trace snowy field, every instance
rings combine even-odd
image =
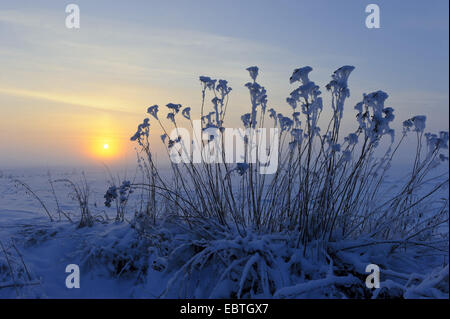
[[[218,250],[228,245],[237,251],[234,262],[221,265],[219,253],[202,259],[194,253],[205,247],[204,240],[175,222],[161,219],[144,233],[139,230],[133,215],[138,203],[138,193],[130,203],[123,223],[114,222],[114,208],[105,208],[103,195],[108,186],[109,177],[104,169],[86,170],[85,175],[91,188],[90,208],[95,221],[92,227],[77,228],[77,222],[71,223],[63,215],[59,221],[56,197],[60,209],[74,221],[79,221],[79,208],[71,195],[71,190],[62,183],[54,183],[55,195],[52,191],[47,170],[2,170],[0,177],[0,240],[3,246],[0,252],[0,298],[160,298],[211,297],[218,298],[241,297],[292,298],[364,298],[376,297],[448,298],[448,252],[441,252],[425,247],[398,248],[395,253],[390,253],[391,246],[378,245],[340,251],[331,258],[317,253],[313,244],[305,255],[299,250],[290,246],[288,238],[282,236],[250,234],[244,238],[237,238],[231,235],[215,242],[214,247]],[[251,275],[253,263],[266,267],[258,258],[262,259],[271,252],[277,252],[267,264],[277,284],[262,286],[258,293],[250,292],[244,274]],[[374,292],[364,287],[365,268],[370,262],[381,266],[381,288]],[[70,264],[78,264],[81,270],[80,289],[68,289],[65,284],[67,274],[64,269]],[[75,182],[81,180],[81,170],[69,170],[53,169],[50,174],[53,180],[68,178]],[[13,180],[22,180],[39,196],[55,220],[51,223],[40,203]],[[231,269],[235,262],[242,262],[242,268]],[[341,246],[350,247],[352,243],[336,243],[337,248]],[[446,223],[442,233],[449,232]]]
[[[127,223],[116,225],[112,223],[95,223],[94,227],[90,228],[77,229],[77,224],[72,224],[65,219],[61,221],[50,222],[44,210],[34,197],[28,195],[22,187],[16,185],[12,179],[19,179],[27,183],[43,201],[49,210],[53,212],[58,211],[55,199],[48,181],[49,177],[46,170],[42,170],[32,173],[26,171],[15,170],[4,172],[0,181],[1,189],[0,194],[0,239],[5,247],[9,247],[13,241],[22,255],[33,282],[39,282],[39,285],[20,288],[19,295],[14,287],[10,288],[0,289],[0,297],[49,298],[99,298],[103,297],[116,298],[122,298],[133,297],[134,293],[133,280],[122,280],[120,276],[116,277],[109,276],[108,271],[102,271],[101,267],[94,268],[88,273],[82,273],[82,289],[67,289],[65,283],[66,276],[65,269],[68,264],[84,265],[90,248],[98,247],[99,241],[104,240],[103,244],[107,246],[117,242],[129,243],[133,236],[133,231]],[[103,197],[107,182],[107,174],[99,170],[85,172],[92,189],[92,206],[93,212],[106,218],[109,209],[103,206]],[[77,203],[71,198],[71,191],[64,185],[55,184],[55,192],[61,209],[77,221],[79,215]],[[81,171],[52,172],[52,179],[69,178],[75,181],[81,177]],[[1,280],[3,287],[12,281],[9,269],[5,268],[5,258],[2,252],[1,267]],[[13,266],[14,270],[18,270],[17,276],[22,275],[23,265]],[[11,249],[7,250],[13,254],[12,259],[17,263],[17,252]],[[147,286],[146,291],[151,295],[156,289],[149,291]],[[29,283],[28,274],[23,279]]]

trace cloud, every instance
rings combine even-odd
[[[287,52],[277,47],[245,39],[220,35],[214,33],[184,29],[163,29],[157,26],[149,25],[144,29],[132,24],[125,24],[118,21],[105,20],[98,17],[92,17],[87,13],[83,15],[83,24],[78,31],[66,29],[61,15],[51,11],[10,11],[0,11],[0,23],[4,23],[16,29],[15,36],[20,38],[38,52],[45,51],[49,52],[51,56],[67,56],[73,60],[76,52],[80,61],[89,61],[96,64],[100,67],[110,66],[119,67],[133,71],[144,72],[149,69],[171,73],[190,74],[198,68],[198,64],[205,66],[213,66],[225,74],[229,73],[230,65],[241,66],[244,62],[257,57],[275,57]]]
[[[26,90],[22,89],[10,88],[0,88],[0,93],[3,94],[29,98],[63,103],[82,107],[97,111],[108,112],[120,113],[125,114],[136,115],[140,113],[135,112],[131,112],[125,109],[121,109],[122,107],[116,104],[113,100],[109,101],[105,100],[101,101],[91,98],[81,97],[66,95],[62,95],[55,93],[39,91]]]

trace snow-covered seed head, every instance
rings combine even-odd
[[[228,82],[225,80],[219,80],[217,86],[216,85],[216,90],[220,92],[222,96],[226,96],[227,95],[231,92],[232,88],[230,87],[228,87]]]
[[[110,186],[106,192],[104,196],[105,200],[105,203],[104,203],[106,207],[110,207],[113,200],[115,200],[118,196],[117,191],[117,187],[115,186]]]
[[[335,71],[332,75],[332,79],[328,85],[326,86],[328,90],[337,90],[341,89],[342,90],[347,89],[347,84],[350,73],[356,68],[353,66],[346,65],[346,66],[341,67]]]
[[[167,119],[168,119],[174,123],[175,123],[175,114],[173,113],[168,113],[167,115]]]
[[[297,107],[297,101],[296,99],[292,97],[288,97],[287,99],[286,97],[286,101],[292,108],[293,109],[295,110]]]
[[[167,106],[167,108],[175,113],[178,113],[180,109],[183,106],[180,104],[169,103],[165,106]]]
[[[425,128],[426,124],[426,116],[422,115],[418,115],[420,116],[415,116],[411,119],[414,125],[414,131],[419,132],[423,132]]]
[[[191,108],[189,107],[185,107],[187,108],[184,108],[182,112],[182,116],[189,120],[191,119],[190,114]]]
[[[159,106],[158,105],[154,105],[152,106],[147,109],[147,113],[151,115],[156,119],[158,120],[158,116],[157,115],[159,108]]]
[[[208,89],[213,90],[215,87],[216,80],[206,76],[200,76],[199,78],[201,83],[203,84],[205,90],[207,87]]]
[[[291,129],[294,123],[293,124],[293,120],[288,117],[282,116],[280,113],[278,117],[280,125],[281,131],[287,131]]]
[[[149,120],[148,118],[145,118],[143,122],[144,123],[139,124],[136,133],[129,139],[132,141],[138,141],[140,144],[140,141],[141,137],[145,136],[148,137],[149,133],[149,129],[150,125]]]
[[[252,66],[245,69],[249,72],[251,79],[252,77],[253,81],[256,81],[257,75],[258,77],[259,68],[256,66]]]
[[[390,135],[392,142],[394,138],[395,131],[389,127],[394,118],[393,109],[389,107],[384,108],[384,101],[388,98],[388,94],[382,91],[378,91],[367,94],[364,94],[362,102],[358,103],[355,107],[357,111],[358,109],[357,120],[361,128],[370,139],[373,142],[377,143],[378,139],[386,134]]]
[[[295,69],[291,77],[290,78],[290,82],[291,84],[297,81],[298,81],[303,85],[307,84],[309,81],[308,74],[313,70],[310,66],[306,66],[304,67]]]
[[[243,115],[242,114],[241,119],[245,128],[248,128],[250,125],[251,118],[251,114],[249,113],[247,113]]]
[[[412,119],[408,119],[408,120],[403,121],[403,126],[404,132],[406,132],[410,131],[410,130],[413,126],[414,125]]]
[[[302,143],[303,135],[303,130],[298,128],[295,128],[291,130],[291,134],[293,138],[296,143],[300,144]]]

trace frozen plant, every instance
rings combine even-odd
[[[245,236],[250,229],[265,233],[284,232],[294,235],[298,247],[316,240],[331,242],[346,239],[364,238],[368,240],[403,240],[406,244],[429,232],[422,232],[421,227],[429,229],[438,226],[448,218],[447,201],[442,203],[443,209],[433,210],[426,218],[418,213],[418,208],[430,201],[437,192],[448,184],[448,175],[432,175],[437,164],[447,160],[448,132],[425,133],[426,117],[421,115],[405,120],[400,139],[396,142],[393,124],[395,117],[393,108],[385,105],[389,95],[382,91],[364,94],[361,102],[356,104],[356,127],[349,135],[341,136],[341,123],[346,112],[345,103],[350,94],[349,79],[355,67],[344,66],[336,70],[325,87],[331,94],[331,106],[327,108],[324,104],[320,87],[311,78],[312,68],[308,66],[295,69],[288,82],[296,86],[285,100],[292,113],[284,114],[269,106],[267,90],[258,82],[261,72],[257,66],[247,68],[251,81],[245,84],[250,94],[249,110],[241,115],[242,127],[258,129],[271,125],[280,131],[278,148],[271,149],[253,141],[252,136],[242,136],[245,149],[243,161],[234,165],[221,161],[210,163],[203,161],[199,164],[192,161],[178,164],[171,163],[172,178],[162,177],[155,162],[150,141],[150,120],[146,118],[131,139],[139,145],[138,160],[146,178],[142,183],[130,183],[127,189],[141,189],[149,192],[148,201],[154,211],[160,202],[171,201],[177,216],[190,227],[204,227],[200,220],[214,221],[223,226],[234,225],[241,236]],[[231,91],[227,81],[200,75],[202,97],[200,111],[202,131],[208,130],[209,140],[200,140],[203,147],[212,139],[219,145],[224,143],[222,135],[209,133],[213,130],[222,131]],[[396,194],[385,192],[383,181],[400,146],[410,133],[417,136],[417,151],[409,178]],[[185,123],[192,125],[192,108],[169,102],[167,116],[160,116],[158,104],[148,108],[148,113],[164,133],[160,138],[168,153],[176,144],[181,153],[186,142],[180,136],[170,139],[168,133],[170,126],[177,130]],[[278,170],[271,176],[258,174],[264,166],[259,160],[259,148],[278,155]],[[118,189],[109,189],[105,197],[108,203],[119,198]],[[426,196],[420,191],[429,180],[435,181],[436,185]],[[324,126],[320,126],[323,109],[332,114]],[[222,148],[220,157],[226,158]],[[248,154],[256,154],[256,161]],[[209,109],[207,96],[211,96]]]

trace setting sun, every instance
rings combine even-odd
[[[120,140],[114,137],[109,137],[101,136],[103,137],[90,138],[86,140],[86,148],[87,153],[90,158],[94,159],[107,160],[105,159],[113,160],[118,159],[124,155],[124,150],[123,145]]]

